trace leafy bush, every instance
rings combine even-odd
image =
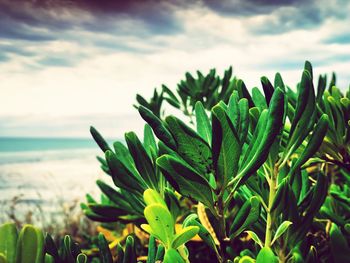
[[[175,233],[172,224],[183,222],[183,227],[194,226],[200,237],[215,253],[218,262],[306,262],[335,260],[340,257],[336,252],[340,246],[345,254],[349,252],[349,172],[350,154],[349,134],[350,90],[344,95],[335,85],[335,74],[327,88],[326,76],[319,76],[318,86],[314,89],[312,65],[307,61],[295,91],[285,84],[278,72],[272,84],[265,76],[261,78],[263,94],[258,88],[253,88],[250,93],[242,80],[232,76],[232,68],[226,71],[222,79],[212,70],[205,76],[197,71],[197,79],[187,72],[185,80],[180,82],[175,93],[163,85],[161,94],[156,91],[150,102],[137,94],[138,112],[146,122],[143,144],[133,132],[125,134],[127,148],[120,142],[114,143],[114,152],[108,145],[101,135],[92,127],[91,132],[106,158],[98,158],[104,171],[111,176],[117,188],[113,188],[98,180],[98,184],[103,192],[102,205],[90,200],[83,207],[90,218],[104,222],[120,221],[133,223],[151,233],[169,250]],[[163,106],[164,100],[190,118],[180,119],[174,116],[166,116]],[[151,191],[157,193],[156,204],[147,204],[141,197]],[[159,224],[155,229],[150,222],[156,223],[150,215],[165,221],[170,228],[165,232]],[[321,245],[312,239],[320,235],[328,241]],[[185,255],[175,246],[184,263],[193,257]],[[142,225],[147,220],[150,226]],[[129,209],[125,204],[129,200]]]

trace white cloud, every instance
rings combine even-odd
[[[121,137],[123,131],[134,129],[140,130],[143,122],[133,107],[136,92],[149,97],[155,87],[159,87],[163,83],[174,89],[186,71],[194,72],[199,69],[205,72],[214,67],[220,75],[231,64],[234,68],[234,73],[243,79],[249,87],[259,86],[261,76],[265,75],[272,79],[275,72],[280,71],[286,83],[294,86],[299,80],[305,58],[315,62],[315,74],[338,72],[340,86],[346,86],[350,81],[348,66],[350,58],[342,60],[342,56],[348,56],[349,45],[325,44],[323,40],[335,33],[333,29],[346,30],[346,21],[330,18],[318,27],[311,29],[298,29],[275,35],[268,35],[252,33],[251,29],[265,21],[273,20],[275,14],[269,14],[252,17],[237,17],[221,16],[203,7],[195,9],[178,11],[175,15],[182,23],[183,31],[169,35],[150,36],[146,38],[131,35],[114,35],[104,32],[91,32],[81,29],[69,30],[59,40],[44,42],[21,43],[22,49],[37,53],[26,57],[14,55],[13,59],[0,64],[0,116],[32,116],[26,124],[28,128],[37,125],[36,118],[42,119],[43,133],[67,136],[84,136],[89,122],[82,122],[81,126],[69,131],[59,130],[54,131],[56,126],[52,124],[52,118],[77,120],[76,116],[85,116],[84,120],[90,115],[93,121],[99,116],[116,116],[112,121],[118,123],[118,127],[106,128],[107,135]],[[38,59],[58,56],[74,62],[71,66],[49,66],[42,68]],[[16,130],[12,128],[9,132],[19,135],[32,135],[33,129]],[[113,48],[113,43],[123,46],[118,50]],[[58,121],[64,125],[68,124],[63,121]],[[97,44],[103,42],[105,46]]]

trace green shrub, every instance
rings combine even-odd
[[[272,84],[265,76],[261,78],[263,92],[254,87],[250,93],[242,81],[232,76],[232,69],[226,70],[222,80],[213,70],[206,76],[198,72],[197,79],[187,72],[185,80],[180,82],[175,94],[164,85],[160,96],[156,91],[150,102],[138,95],[136,100],[141,104],[137,107],[141,116],[146,122],[143,144],[132,131],[124,136],[128,147],[117,141],[112,149],[95,129],[91,127],[91,133],[106,157],[99,159],[102,169],[113,179],[116,189],[100,181],[97,182],[103,193],[100,205],[90,196],[82,206],[87,216],[100,222],[132,222],[155,236],[165,249],[164,261],[181,255],[177,260],[191,260],[195,255],[184,256],[180,248],[172,245],[176,236],[173,225],[177,222],[182,222],[184,229],[191,226],[214,253],[218,262],[320,262],[338,259],[337,248],[341,248],[345,256],[349,251],[349,171],[350,157],[349,134],[350,91],[343,95],[335,86],[335,76],[326,91],[326,76],[320,76],[317,87],[314,89],[312,65],[306,61],[300,81],[295,91],[284,83],[278,72]],[[189,119],[182,119],[171,115],[167,117],[162,105],[164,100],[184,114]],[[154,194],[151,202],[141,195],[150,191]],[[318,236],[329,241],[321,245],[317,240]]]

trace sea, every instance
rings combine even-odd
[[[102,171],[98,162],[95,156],[103,156],[103,152],[98,147],[92,138],[83,139],[77,138],[0,138],[0,223],[11,220],[26,221],[34,221],[33,217],[39,220],[43,217],[53,217],[61,213],[69,213],[69,210],[79,209],[80,202],[84,201],[86,193],[92,194],[98,201],[100,197],[100,192],[95,183],[97,179],[102,179],[113,185],[111,178]]]

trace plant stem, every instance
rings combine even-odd
[[[265,236],[265,247],[269,247],[271,246],[272,234],[272,229],[274,221],[274,214],[271,210],[276,193],[277,176],[278,172],[278,166],[275,166],[274,170],[271,176],[269,184],[269,197],[267,213],[266,233]]]
[[[220,228],[220,235],[219,239],[220,245],[220,250],[221,258],[222,262],[225,262],[226,246],[227,241],[226,234],[226,230],[225,211],[225,204],[223,199],[224,189],[221,189],[221,190],[218,196],[217,205],[216,207],[218,212],[218,217]]]

